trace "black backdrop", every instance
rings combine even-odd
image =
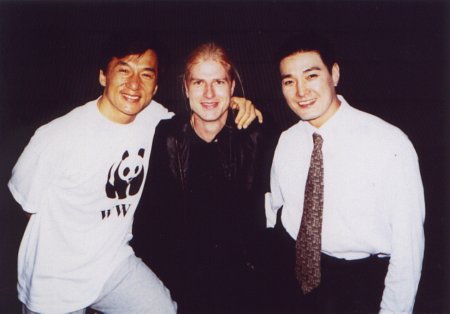
[[[161,1],[109,1],[48,1],[0,1],[0,199],[0,313],[19,313],[15,290],[17,250],[26,221],[8,191],[6,185],[13,165],[36,128],[40,125],[99,95],[101,90],[97,80],[98,72],[94,59],[102,37],[114,30],[147,31],[163,38],[167,49],[165,67],[156,99],[175,111],[184,110],[184,103],[178,78],[186,54],[198,44],[207,40],[218,41],[230,50],[243,77],[246,96],[272,117],[278,126],[284,129],[296,121],[281,96],[276,67],[271,60],[275,48],[291,33],[300,31],[306,27],[318,29],[332,38],[340,53],[341,78],[338,91],[354,106],[377,115],[401,128],[410,138],[418,151],[426,196],[427,214],[425,227],[426,247],[423,271],[415,308],[416,312],[450,312],[449,237],[449,162],[450,70],[448,55],[450,51],[450,6],[444,1],[228,1],[217,2]]]

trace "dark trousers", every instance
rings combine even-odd
[[[205,252],[193,254],[188,258],[183,273],[183,277],[179,279],[180,288],[174,296],[174,298],[178,303],[178,313],[182,314],[195,313],[201,314],[232,313],[261,313],[264,309],[264,304],[260,302],[264,297],[264,286],[265,282],[260,270],[254,266],[244,258],[244,254],[238,250],[216,246],[212,249],[205,246]]]
[[[281,313],[375,313],[379,312],[385,278],[390,258],[379,258],[375,256],[357,260],[347,260],[335,258],[324,254],[321,255],[321,272],[322,276],[320,286],[304,296],[300,289],[300,286],[295,277],[295,242],[279,223],[273,233],[272,255],[274,259],[271,266],[271,278],[274,300],[271,306],[271,310],[277,310]]]

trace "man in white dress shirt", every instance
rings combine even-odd
[[[412,312],[421,272],[424,247],[423,225],[425,213],[423,189],[416,152],[406,135],[398,128],[372,115],[353,108],[335,90],[340,78],[340,68],[328,44],[314,35],[289,40],[280,51],[279,60],[282,91],[288,105],[301,120],[281,135],[274,157],[271,173],[271,191],[266,200],[267,227],[274,227],[281,240],[274,258],[279,260],[277,268],[283,301],[298,310],[325,312],[358,312],[407,313]],[[303,211],[304,193],[313,146],[313,132],[322,136],[323,172],[323,197],[320,266],[321,275],[320,284],[309,293],[301,293],[295,274],[296,239],[299,233]],[[281,221],[276,224],[277,212],[282,206]]]

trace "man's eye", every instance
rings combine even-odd
[[[294,84],[293,80],[284,80],[283,82],[282,80],[282,85],[285,86],[290,86]]]
[[[153,79],[154,78],[154,74],[152,73],[145,73],[144,72],[143,77],[150,79]]]
[[[197,86],[201,85],[202,83],[202,81],[192,81],[192,85]]]
[[[216,84],[218,85],[222,85],[226,83],[226,81],[224,80],[216,80]]]
[[[314,73],[312,73],[308,75],[307,78],[308,80],[313,79],[318,77],[318,74]]]
[[[125,74],[126,74],[130,71],[128,69],[124,68],[120,68],[119,67],[118,72]]]

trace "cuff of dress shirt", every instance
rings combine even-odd
[[[411,312],[406,311],[400,312],[402,311],[393,311],[385,309],[380,309],[379,314],[411,314]]]
[[[277,211],[272,208],[272,202],[271,193],[269,192],[268,191],[265,195],[265,205],[266,223],[266,227],[269,228],[273,228],[275,227],[277,215],[276,214]]]

